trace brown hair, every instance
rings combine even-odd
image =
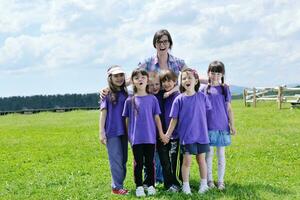
[[[115,86],[112,81],[112,76],[114,75],[110,74],[109,76],[108,74],[107,80],[110,92],[108,98],[109,96],[109,99],[112,103],[113,105],[117,104],[118,98],[117,92],[122,91],[124,91],[127,97],[128,94],[126,84],[125,77],[124,78],[124,83],[119,87]],[[116,66],[117,65],[112,65],[114,66],[109,67],[107,71],[108,71],[112,68]],[[125,74],[123,75],[125,76]]]
[[[197,81],[198,79],[198,81],[194,88],[196,93],[197,92],[198,92],[200,86],[200,82],[198,74],[196,70],[190,68],[186,68],[182,70],[180,78],[180,85],[179,89],[181,93],[185,92],[186,90],[182,85],[182,75],[185,71],[186,73],[188,72],[192,73],[194,76]]]
[[[165,70],[161,71],[160,76],[160,81],[163,82],[170,80],[174,81],[176,83],[178,78],[175,72],[169,69],[167,70]]]
[[[171,49],[173,44],[173,43],[170,33],[169,34],[168,30],[164,29],[160,29],[162,30],[157,31],[154,36],[153,39],[153,45],[155,49],[156,47],[156,43],[165,35],[167,36],[170,44],[169,49]]]
[[[140,67],[136,69],[132,72],[131,77],[132,84],[133,82],[133,78],[139,74],[144,75],[142,76],[147,76],[147,77],[149,81],[149,75],[147,71],[143,68],[140,68]],[[133,94],[132,100],[132,104],[135,111],[135,113],[137,116],[139,111],[137,106],[135,102],[135,97]],[[133,85],[133,92],[134,94],[137,93],[137,88]],[[149,93],[149,88],[148,83],[146,87],[146,92]]]
[[[221,82],[222,94],[225,95],[225,90],[224,86],[225,88],[224,82],[225,68],[224,64],[220,61],[214,61],[210,63],[208,68],[207,73],[211,72],[222,73],[223,76],[221,78]],[[207,94],[210,94],[211,80],[212,79],[208,78],[208,85],[206,91]]]

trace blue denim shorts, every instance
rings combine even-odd
[[[224,146],[229,146],[231,143],[231,137],[230,132],[226,131],[208,131],[209,138],[210,144],[210,146],[219,146],[217,147]]]
[[[180,145],[181,153],[184,154],[198,155],[198,154],[205,153],[209,152],[210,148],[209,149],[209,144],[204,144],[194,143],[192,144]]]

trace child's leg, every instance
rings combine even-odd
[[[190,194],[191,192],[189,184],[189,176],[191,161],[191,157],[193,157],[189,154],[185,153],[183,156],[182,173],[183,183],[182,187],[182,191],[186,194]]]
[[[222,183],[224,182],[225,168],[226,163],[225,156],[225,147],[217,147],[217,151],[218,163],[218,182]]]
[[[159,154],[160,162],[161,160],[162,169],[164,180],[164,187],[167,189],[172,186],[173,182],[173,179],[171,171],[171,165],[169,153],[170,145],[170,143],[169,143],[165,145],[160,141],[157,141],[157,149]]]
[[[183,183],[184,182],[189,182],[189,173],[191,162],[191,157],[193,157],[189,154],[184,154],[183,157],[182,172]]]
[[[123,157],[122,166],[124,170],[123,173],[124,171],[123,178],[124,176],[123,181],[124,182],[126,175],[127,171],[127,167],[126,164],[127,166],[128,154],[128,137],[126,135],[122,135],[124,136],[121,136],[121,140],[122,146]]]
[[[206,157],[207,169],[207,177],[208,181],[213,181],[212,166],[213,160],[214,150],[214,149],[211,145],[210,150],[210,151],[206,153]]]
[[[132,147],[134,159],[134,176],[136,187],[142,186],[142,179],[143,161],[144,161],[143,158],[144,151],[143,144],[136,144],[138,145],[133,145]]]
[[[179,140],[177,139],[170,141],[170,149],[169,154],[170,152],[171,168],[172,171],[171,171],[173,179],[173,184],[174,184],[179,187],[180,185],[179,181],[177,179],[177,174],[176,176],[177,170],[178,155],[179,151]],[[181,177],[181,173],[182,159],[180,164],[179,165],[180,175]]]
[[[147,174],[147,178],[148,182],[146,184],[149,186],[154,186],[155,182],[155,170],[154,163],[155,145],[153,144],[143,144],[144,148],[143,157],[144,157],[146,172]]]
[[[201,154],[196,155],[197,162],[199,167],[200,176],[203,181],[203,179],[207,180],[207,167],[205,157],[205,153],[201,153]]]
[[[108,153],[109,160],[112,177],[112,188],[115,189],[122,189],[123,187],[123,183],[125,178],[126,170],[126,162],[124,167],[123,159],[124,160],[123,148],[122,139],[120,135],[119,137],[115,137],[109,138],[107,140],[107,145],[106,145]]]
[[[200,175],[201,179],[200,185],[198,193],[202,194],[206,192],[209,188],[207,184],[207,167],[205,157],[205,153],[201,153],[201,154],[196,155],[197,162],[199,166]]]
[[[155,178],[156,176],[155,182],[158,183],[162,183],[164,181],[163,172],[163,171],[161,163],[158,152],[159,151],[155,150],[155,154],[154,158],[155,162]]]

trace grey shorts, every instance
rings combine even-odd
[[[180,145],[181,153],[184,154],[199,155],[197,154],[205,153],[209,152],[210,148],[209,144],[204,144],[194,143],[192,144]]]

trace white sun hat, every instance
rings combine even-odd
[[[112,75],[124,73],[125,74],[124,70],[118,65],[114,65],[110,67],[107,71],[108,76],[109,75]]]

